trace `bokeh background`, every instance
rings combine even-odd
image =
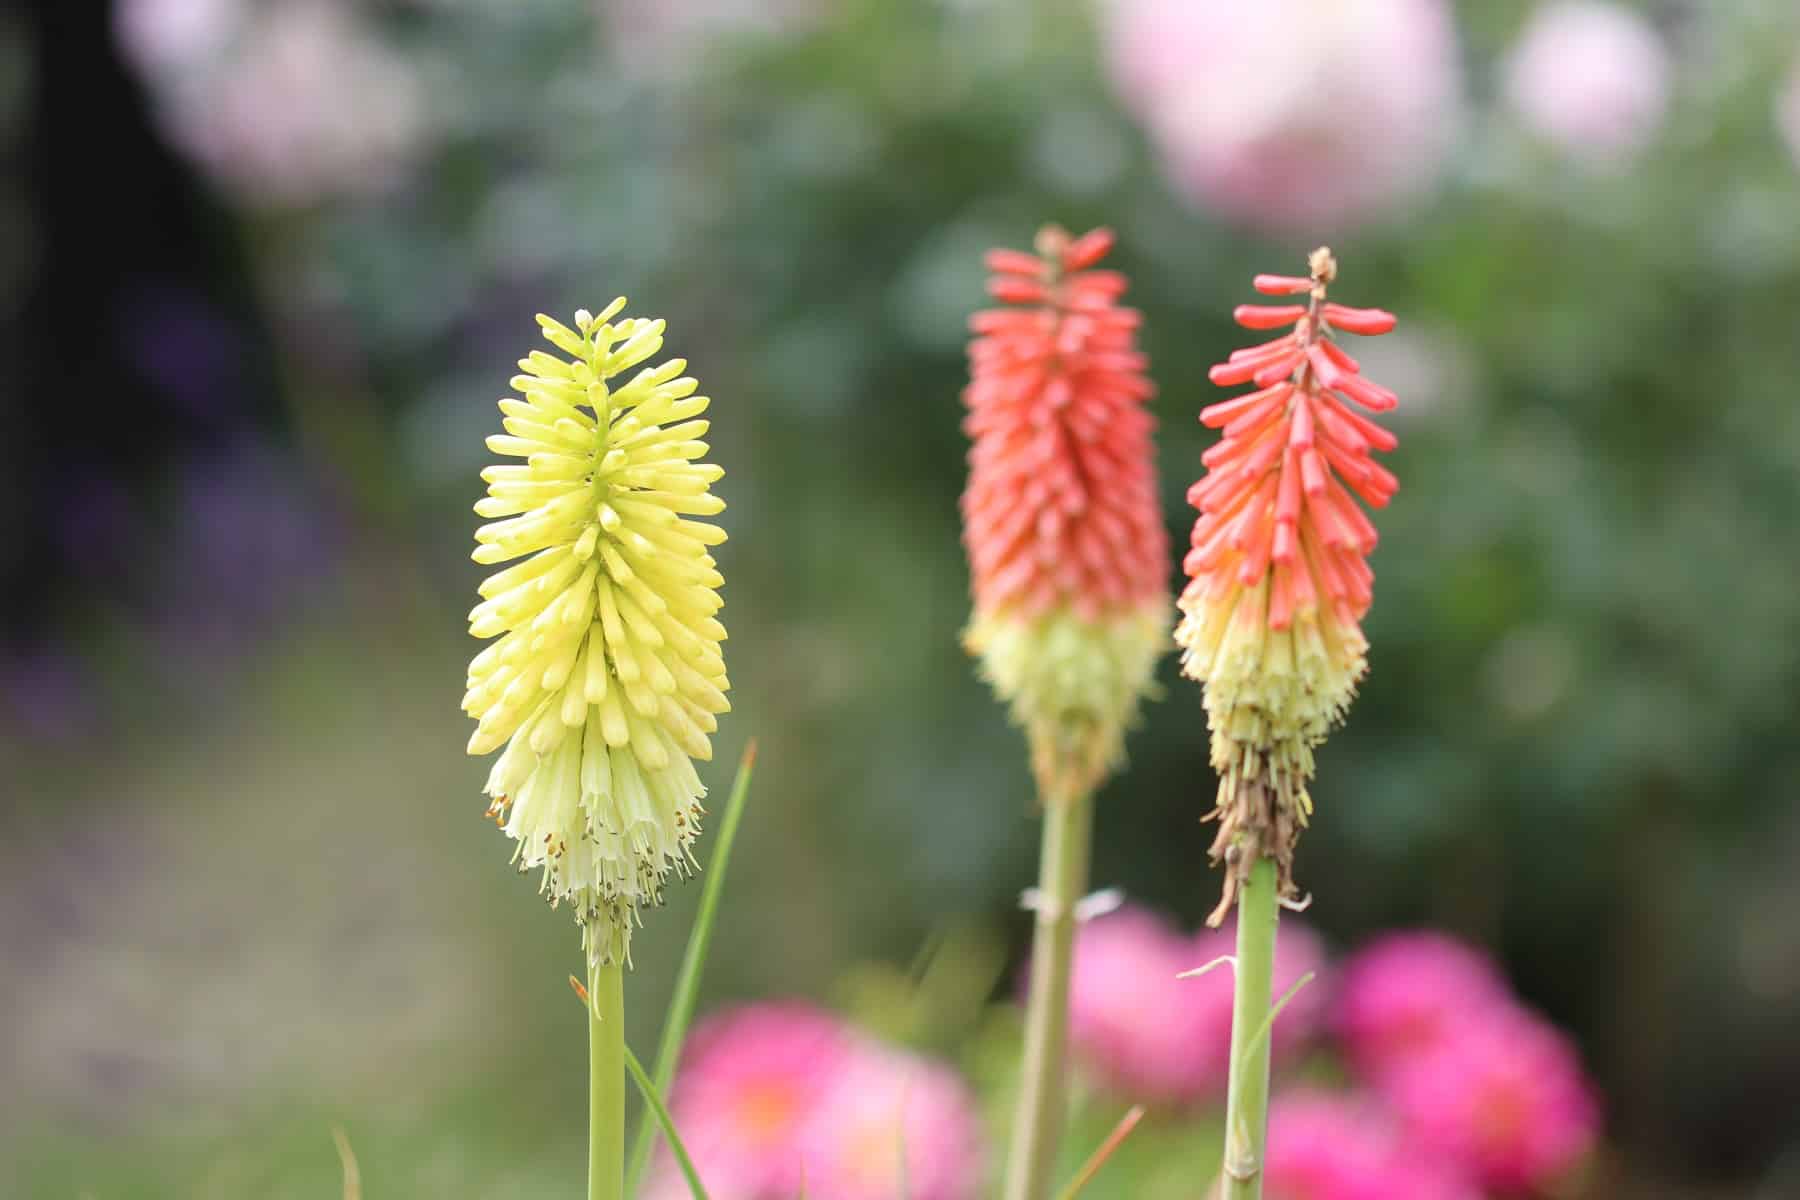
[[[1792,1198],[1800,1193],[1800,11],[1788,0],[1664,0],[1606,8],[1404,0],[1249,5],[1053,0],[41,0],[0,16],[0,796],[0,1195],[41,1197],[337,1195],[332,1126],[349,1133],[371,1196],[570,1195],[582,1163],[582,1016],[563,983],[578,954],[575,929],[507,868],[459,710],[481,446],[539,310],[566,315],[621,293],[660,316],[715,400],[734,702],[707,778],[720,796],[746,738],[760,739],[761,764],[708,980],[707,1004],[754,996],[841,997],[950,929],[1017,962],[1037,837],[1021,745],[956,644],[967,601],[957,519],[965,314],[982,303],[980,251],[1027,244],[1042,221],[1115,227],[1157,382],[1166,513],[1179,540],[1206,433],[1194,421],[1253,271],[1292,271],[1324,240],[1342,260],[1341,298],[1399,312],[1400,331],[1356,353],[1398,393],[1400,495],[1383,517],[1369,680],[1347,726],[1322,754],[1318,818],[1300,853],[1315,926],[1340,947],[1387,927],[1433,923],[1495,949],[1524,997],[1574,1033],[1607,1099],[1609,1178],[1620,1196]],[[1216,897],[1198,818],[1212,795],[1200,699],[1173,664],[1100,809],[1095,877],[1192,924]],[[650,1046],[697,889],[680,887],[639,937],[632,1038]]]

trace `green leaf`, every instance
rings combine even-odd
[[[693,1200],[709,1200],[690,1157],[674,1126],[672,1119],[657,1089],[630,1048],[626,1045],[624,1049],[626,1065],[655,1121],[667,1140],[688,1185]]]
[[[752,738],[744,749],[730,795],[714,841],[714,849],[706,868],[702,894],[665,1020],[654,1069],[654,1086],[660,1095],[669,1089],[698,1000],[700,979],[709,947],[732,848],[745,807],[756,758],[756,741]],[[655,1143],[657,1123],[644,1119],[637,1130],[625,1178],[626,1195],[636,1195]]]

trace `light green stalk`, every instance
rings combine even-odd
[[[1275,862],[1259,856],[1237,896],[1238,922],[1232,1037],[1222,1187],[1222,1200],[1260,1200],[1265,1160],[1270,1063],[1270,1023],[1274,957],[1279,917],[1278,886]]]
[[[589,987],[590,1093],[589,1200],[624,1200],[625,1046],[623,1032],[623,967],[614,961],[592,968]]]
[[[1049,798],[1044,810],[1037,911],[1032,953],[1021,1083],[1014,1119],[1004,1194],[1006,1200],[1042,1200],[1049,1195],[1066,1107],[1066,1049],[1070,976],[1076,919],[1075,906],[1087,889],[1092,818],[1092,794]]]

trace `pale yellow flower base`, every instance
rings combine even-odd
[[[976,614],[964,635],[964,646],[980,660],[982,675],[1009,706],[1013,722],[1025,730],[1040,794],[1046,799],[1084,794],[1094,789],[1123,759],[1124,733],[1135,721],[1138,703],[1151,689],[1155,664],[1168,647],[1168,601],[1159,600],[1132,611],[1090,620],[1064,608],[1029,620],[1006,614]]]
[[[1326,609],[1297,610],[1289,629],[1268,629],[1268,580],[1254,587],[1231,587],[1221,599],[1209,601],[1201,584],[1191,585],[1177,603],[1183,615],[1175,634],[1184,673],[1204,684],[1213,766],[1221,779],[1215,814],[1222,824],[1214,849],[1214,859],[1229,859],[1236,849],[1265,853],[1281,865],[1284,891],[1291,891],[1292,845],[1313,809],[1307,786],[1314,772],[1314,750],[1341,720],[1366,669],[1366,642],[1358,627],[1340,623]],[[1225,900],[1216,918],[1229,906],[1238,879],[1228,874]],[[1237,847],[1246,836],[1257,839],[1254,847]]]

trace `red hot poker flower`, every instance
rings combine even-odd
[[[969,483],[961,501],[976,610],[964,640],[1032,742],[1033,760],[1045,796],[1093,788],[1118,757],[1124,732],[1164,642],[1162,624],[1167,608],[1167,538],[1159,513],[1151,434],[1155,423],[1143,404],[1154,392],[1135,342],[1141,314],[1117,304],[1127,282],[1117,271],[1093,269],[1114,244],[1111,232],[1099,229],[1074,239],[1049,226],[1038,237],[1036,255],[1000,249],[988,254],[989,293],[1010,306],[974,314],[964,428],[973,440]]]
[[[1337,266],[1326,248],[1311,257],[1311,277],[1257,275],[1253,285],[1266,295],[1305,297],[1305,303],[1238,307],[1233,316],[1247,329],[1290,331],[1214,366],[1209,377],[1219,385],[1252,384],[1254,391],[1203,409],[1201,421],[1224,435],[1202,458],[1208,472],[1187,493],[1199,513],[1183,568],[1191,579],[1177,603],[1183,615],[1176,632],[1186,674],[1205,685],[1214,766],[1222,778],[1215,813],[1222,822],[1212,855],[1247,867],[1265,853],[1280,863],[1284,891],[1290,891],[1292,846],[1312,807],[1306,786],[1313,772],[1313,750],[1342,717],[1366,668],[1366,645],[1359,624],[1371,601],[1373,576],[1365,557],[1377,544],[1376,530],[1353,496],[1373,508],[1384,507],[1398,488],[1396,478],[1370,456],[1397,446],[1393,435],[1363,414],[1395,408],[1396,395],[1361,376],[1359,364],[1336,341],[1341,332],[1378,336],[1394,327],[1395,317],[1380,310],[1351,308],[1325,300]],[[1229,909],[1238,880],[1233,871],[1214,923]]]

